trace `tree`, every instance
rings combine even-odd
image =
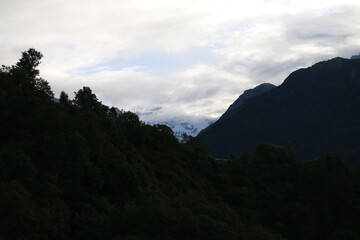
[[[60,103],[64,104],[68,104],[69,103],[69,99],[68,94],[63,91],[61,91],[60,96],[60,100],[59,98]]]
[[[40,63],[43,56],[41,52],[36,51],[34,48],[30,48],[27,52],[22,52],[22,56],[16,64],[16,65],[9,68],[4,66],[2,68],[2,72],[9,72],[15,76],[19,76],[20,85],[26,87],[32,91],[36,92],[36,94],[44,95],[44,92],[47,97],[53,98],[54,95],[48,82],[39,76],[39,71],[37,68]]]
[[[143,123],[140,120],[138,115],[134,113],[129,111],[126,111],[122,113],[119,117],[119,118],[122,122],[127,123],[138,125],[140,125]]]
[[[35,90],[39,92],[45,93],[48,96],[52,98],[54,97],[54,93],[53,93],[49,84],[46,80],[41,78],[37,78],[35,82]]]
[[[43,55],[42,53],[37,51],[33,48],[30,48],[28,51],[24,52],[22,52],[22,58],[17,62],[16,66],[22,69],[26,72],[29,77],[35,79],[39,74],[39,70],[35,68],[41,63],[40,60],[42,59]]]
[[[98,100],[96,96],[89,87],[84,86],[84,87],[76,92],[75,93],[74,103],[80,107],[82,108],[95,109],[101,106],[101,104]]]

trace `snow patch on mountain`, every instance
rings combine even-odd
[[[184,133],[185,134],[195,137],[199,132],[213,123],[217,119],[212,119],[208,118],[204,119],[185,119],[173,118],[175,119],[170,119],[165,121],[161,121],[157,123],[166,125],[172,129],[174,133],[174,135],[179,139],[183,138],[182,137]]]
[[[171,128],[175,136],[181,141],[184,133],[185,134],[195,137],[202,130],[210,125],[218,119],[216,118],[202,117],[198,116],[188,115],[180,115],[173,109],[169,109],[165,107],[159,106],[155,106],[150,108],[145,108],[139,107],[134,111],[139,117],[143,121],[147,124],[153,125],[158,124],[162,124],[167,126]]]

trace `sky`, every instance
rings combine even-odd
[[[22,52],[32,47],[44,54],[40,67],[40,75],[50,83],[57,97],[63,89],[72,98],[73,93],[84,86],[89,86],[104,104],[139,113],[143,121],[162,121],[173,118],[185,118],[198,119],[219,117],[238,96],[245,90],[266,82],[280,85],[293,70],[310,66],[314,63],[339,56],[347,58],[360,53],[360,1],[356,0],[216,0],[71,0],[0,0],[0,64],[13,65],[20,57]]]

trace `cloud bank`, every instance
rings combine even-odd
[[[100,99],[106,104],[137,112],[147,121],[161,121],[167,118],[179,117],[218,118],[234,100],[245,90],[264,82],[280,84],[291,71],[308,66],[318,61],[338,56],[349,57],[360,52],[360,4],[350,0],[336,1],[332,0],[294,1],[271,0],[265,1],[237,1],[233,0],[217,1],[191,0],[170,1],[160,0],[151,1],[141,0],[64,1],[60,0],[3,0],[0,10],[0,45],[0,64],[11,65],[19,58],[21,52],[33,46],[44,54],[43,63],[40,67],[41,75],[50,82],[56,94],[63,90],[70,94],[84,86],[90,86]]]

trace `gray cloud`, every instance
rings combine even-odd
[[[63,89],[70,94],[83,86],[90,86],[104,103],[126,109],[143,113],[144,117],[152,120],[179,117],[195,118],[204,117],[212,118],[217,117],[245,90],[263,82],[280,84],[291,71],[314,64],[318,61],[338,56],[347,57],[356,54],[360,51],[360,5],[351,0],[303,0],[281,1],[283,0],[246,1],[227,0],[221,1],[190,0],[172,1],[158,0],[150,1],[140,0],[126,1],[104,0],[100,2],[95,0],[81,1],[35,0],[31,1],[15,0],[3,0],[0,12],[0,45],[0,64],[13,64],[23,51],[30,47],[34,47],[43,52],[45,57],[40,68],[42,76],[48,80],[57,94]],[[144,53],[149,51],[153,53],[165,53],[172,58],[171,69],[158,68],[157,58],[153,59],[154,63],[147,66],[142,59]],[[191,59],[184,65],[184,56],[189,52],[197,53],[201,56],[189,55]],[[131,62],[131,65],[124,65],[125,62]],[[196,48],[203,49],[197,52]]]

